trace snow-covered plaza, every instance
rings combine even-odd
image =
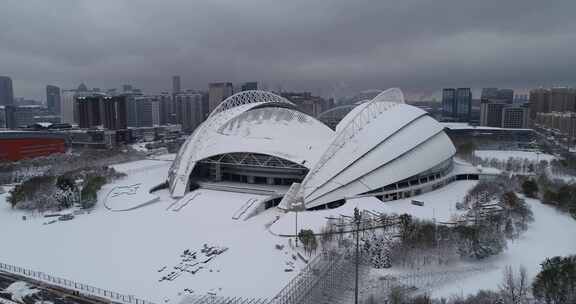
[[[257,195],[198,189],[180,200],[170,198],[167,189],[156,192],[158,199],[134,209],[134,199],[141,195],[145,202],[149,199],[148,189],[163,181],[171,162],[160,160],[145,160],[114,166],[118,171],[128,172],[127,176],[103,188],[96,209],[89,214],[76,215],[75,220],[45,225],[48,219],[12,210],[5,201],[7,193],[1,194],[0,211],[0,229],[3,233],[3,244],[0,254],[2,262],[21,266],[122,293],[135,295],[158,303],[177,301],[192,291],[196,294],[215,293],[219,295],[271,298],[305,265],[299,258],[295,261],[287,239],[276,235],[294,233],[294,213],[284,213],[273,207],[245,221],[233,219],[249,200],[265,198]],[[576,253],[576,242],[572,232],[576,230],[576,221],[534,200],[528,200],[534,212],[535,220],[525,235],[509,245],[505,254],[475,264],[485,266],[488,270],[438,289],[433,295],[440,296],[474,292],[480,289],[497,288],[500,281],[502,267],[509,265],[526,265],[531,276],[538,271],[539,264],[545,257]],[[476,182],[472,181],[458,181],[438,190],[413,198],[425,202],[424,206],[412,205],[409,199],[385,203],[373,198],[354,199],[339,208],[322,211],[298,212],[299,228],[311,228],[316,231],[325,223],[326,217],[342,214],[351,214],[353,207],[389,213],[408,213],[420,218],[435,218],[439,221],[448,220],[458,213],[454,206]],[[133,194],[123,194],[132,210],[114,211],[106,208],[103,203],[112,189],[140,184]],[[206,261],[205,245],[222,251],[207,262],[182,270],[174,270],[195,251],[198,261]],[[396,272],[400,270],[393,269],[374,271],[375,276],[383,275],[385,271]],[[284,248],[280,250],[275,245],[280,245]],[[279,220],[269,226],[279,216]]]

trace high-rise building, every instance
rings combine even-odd
[[[86,96],[80,96],[75,99],[78,104],[79,127],[84,128],[98,128],[102,127],[109,130],[121,130],[127,128],[127,103],[126,105],[127,96],[122,95],[116,96],[107,96],[103,94],[93,94]]]
[[[181,91],[181,80],[180,76],[176,75],[172,77],[172,93],[175,94],[180,93]]]
[[[165,92],[158,95],[159,113],[159,125],[174,124],[176,121],[175,114],[174,110],[173,99],[171,95]]]
[[[77,107],[75,99],[76,99],[76,90],[61,90],[60,108],[61,120],[63,123],[67,123],[72,124],[77,123],[76,117],[77,115]]]
[[[218,83],[211,83],[209,86],[209,108],[208,112],[212,112],[221,102],[233,94],[234,90],[233,89],[233,84],[229,82],[222,82]]]
[[[0,105],[0,129],[7,128],[6,113],[6,107],[2,105]]]
[[[60,92],[60,88],[56,86],[51,85],[47,85],[46,88],[46,104],[49,111],[56,114],[60,114],[61,98]]]
[[[141,96],[139,97],[135,97],[133,101],[133,117],[131,127],[149,127],[153,126],[153,105],[152,105],[155,100],[155,96]]]
[[[159,126],[160,124],[160,102],[161,100],[158,95],[156,98],[152,100],[151,107],[152,125],[155,126]]]
[[[300,110],[305,113],[314,117],[318,116],[319,114],[328,109],[330,105],[329,101],[321,97],[317,96],[313,96],[311,92],[286,92],[279,94],[283,97],[294,103],[298,108]]]
[[[6,76],[0,76],[0,105],[10,105],[14,104],[14,101],[13,86],[11,78]]]
[[[533,121],[539,113],[550,113],[550,91],[546,89],[541,88],[539,89],[535,89],[530,91],[529,95],[530,113],[530,117]]]
[[[470,88],[460,88],[456,89],[452,88],[444,88],[442,96],[442,104],[443,116],[452,120],[466,122],[470,121],[472,110],[472,96]]]
[[[121,95],[119,96],[105,96],[101,99],[103,112],[103,128],[111,130],[120,130],[127,129],[127,96]]]
[[[456,109],[456,89],[452,88],[444,88],[442,94],[442,108],[443,116],[446,117],[454,118],[455,117]]]
[[[576,91],[571,88],[552,88],[550,91],[549,104],[550,102],[550,112],[576,112]]]
[[[258,82],[245,82],[241,87],[241,91],[256,90],[258,90]]]
[[[176,104],[177,123],[182,126],[182,131],[186,133],[191,133],[201,124],[204,119],[202,115],[203,111],[202,108],[202,95],[197,93],[183,93],[176,95],[175,106]]]
[[[76,98],[76,102],[78,106],[78,121],[80,128],[94,128],[102,126],[103,124],[102,116],[104,111],[103,106],[104,108],[103,100],[104,96],[100,95],[92,95],[90,96],[81,96]]]
[[[481,103],[480,118],[480,122],[481,126],[496,127],[501,127],[502,123],[502,116],[503,110],[506,106],[506,103],[502,102],[494,101],[484,101],[484,99]]]
[[[529,109],[524,106],[507,106],[502,109],[502,121],[501,128],[527,128],[529,119]]]
[[[472,96],[470,88],[458,88],[456,91],[456,117],[458,121],[468,122],[470,120],[472,109]]]

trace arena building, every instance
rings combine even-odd
[[[453,159],[456,151],[443,126],[421,109],[405,104],[402,92],[398,89],[389,89],[370,100],[357,105],[332,129],[317,119],[299,111],[291,102],[273,93],[261,91],[247,91],[236,94],[223,101],[195,131],[184,144],[170,169],[168,178],[171,196],[181,197],[204,181],[231,181],[246,184],[280,185],[291,186],[284,193],[280,207],[286,208],[303,202],[306,209],[316,209],[341,205],[346,198],[370,195],[385,200],[404,198],[437,188],[457,179],[478,179],[480,169],[463,170],[455,167]]]

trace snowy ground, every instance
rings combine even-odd
[[[273,297],[304,265],[299,261],[293,272],[285,272],[287,262],[291,260],[292,253],[287,245],[283,250],[275,249],[276,244],[288,244],[287,239],[272,234],[294,234],[294,213],[284,214],[271,209],[246,221],[231,219],[252,199],[263,199],[259,195],[203,190],[194,191],[178,202],[171,200],[166,189],[155,193],[160,199],[150,204],[127,212],[111,212],[100,202],[92,213],[80,215],[71,221],[44,225],[45,218],[28,216],[26,221],[21,220],[24,213],[11,210],[4,201],[7,194],[0,194],[0,229],[3,241],[0,253],[0,262],[9,263],[126,294],[131,294],[159,303],[177,301],[186,294],[185,288],[200,294],[211,292],[226,296]],[[510,245],[505,254],[477,264],[495,268],[436,290],[433,296],[446,296],[456,293],[471,293],[481,289],[498,287],[501,276],[501,268],[507,265],[525,265],[533,276],[538,270],[539,264],[546,257],[576,253],[576,221],[536,201],[528,200],[534,211],[535,221],[524,236]],[[317,232],[324,225],[326,216],[351,215],[354,207],[388,213],[408,213],[420,218],[435,218],[439,221],[447,221],[456,213],[455,203],[461,201],[466,192],[475,185],[475,181],[457,181],[437,190],[413,198],[425,202],[423,207],[410,204],[411,199],[385,203],[373,198],[356,199],[337,209],[298,213],[299,228],[310,228]],[[144,160],[114,166],[117,170],[127,172],[128,176],[104,187],[99,194],[102,199],[115,187],[140,184],[139,189],[147,189],[164,181],[173,156],[164,156],[157,160]],[[195,274],[174,269],[185,259],[190,259],[192,254],[182,256],[183,251],[197,252],[198,260],[206,261],[206,255],[201,252],[204,244],[226,250],[204,264],[202,270],[195,266],[186,269]],[[158,282],[164,277],[169,277],[172,270],[180,274],[174,280]],[[267,225],[279,216],[279,220],[268,230]],[[122,206],[122,200],[117,200],[114,206]]]
[[[518,151],[496,150],[478,150],[474,152],[474,155],[481,158],[490,160],[495,159],[499,161],[508,161],[510,158],[522,160],[526,159],[537,162],[544,160],[548,162],[557,158],[553,155],[534,151]]]
[[[372,211],[401,214],[406,213],[419,218],[427,218],[431,219],[436,218],[437,221],[442,222],[450,221],[453,215],[463,214],[455,208],[455,204],[461,201],[465,195],[476,183],[476,181],[456,181],[440,189],[407,199],[398,200],[389,202],[383,202],[375,198],[371,197],[353,199],[343,206],[338,208],[311,212],[298,212],[298,229],[311,229],[315,232],[320,232],[320,230],[326,223],[326,217],[337,217],[340,215],[352,215],[355,207]],[[295,234],[295,216],[293,212],[290,212],[271,227],[271,231],[276,234],[291,235]],[[411,205],[412,199],[424,202],[424,206]]]
[[[545,258],[549,257],[576,254],[576,239],[574,235],[576,231],[576,221],[564,213],[559,213],[556,209],[542,204],[538,201],[531,199],[526,199],[533,211],[535,221],[530,225],[529,229],[519,240],[509,243],[507,251],[503,254],[477,264],[495,268],[490,271],[480,273],[434,291],[432,296],[439,297],[448,297],[454,294],[470,294],[482,289],[497,289],[502,279],[502,269],[509,264],[516,269],[522,265],[526,267],[529,277],[533,278],[540,270],[540,264]]]
[[[187,204],[173,205],[167,190],[157,192],[160,198],[158,202],[131,211],[121,212],[110,212],[100,203],[92,213],[78,216],[72,221],[43,225],[45,218],[28,216],[26,221],[21,220],[24,213],[13,211],[5,201],[6,194],[0,195],[0,231],[14,231],[2,234],[3,244],[0,253],[0,261],[44,272],[126,294],[132,294],[142,298],[161,303],[168,299],[173,302],[185,295],[184,288],[202,294],[211,291],[220,295],[272,297],[295,275],[303,263],[296,263],[295,272],[285,272],[286,262],[291,260],[291,253],[286,249],[282,251],[275,248],[275,244],[287,244],[286,240],[272,235],[264,228],[276,215],[270,211],[248,221],[232,220],[232,216],[251,198],[262,198],[251,194],[239,194],[202,190],[189,194],[187,200],[194,195],[198,195]],[[100,193],[101,198],[114,187],[141,183],[143,189],[156,185],[163,180],[171,163],[165,161],[145,160],[115,166],[118,170],[129,172],[127,177],[103,188]],[[186,250],[197,251],[198,259],[205,260],[201,250],[205,244],[229,249],[212,259],[194,274],[185,272],[172,281],[158,281],[169,273],[184,259],[180,255]]]

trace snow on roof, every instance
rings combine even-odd
[[[179,152],[169,174],[172,195],[176,197],[181,196],[186,192],[186,186],[190,175],[197,161],[213,156],[226,153],[241,152],[261,153],[276,156],[308,167],[315,163],[327,143],[332,137],[333,131],[325,125],[314,118],[298,111],[283,107],[292,103],[283,102],[283,98],[268,92],[256,91],[247,91],[232,96],[241,96],[241,99],[227,99],[222,106],[214,110],[208,119],[198,127],[185,143]],[[251,96],[257,98],[253,100],[245,99]],[[262,107],[266,105],[271,107]]]
[[[453,130],[465,130],[469,129],[476,130],[512,130],[512,131],[517,130],[530,131],[534,131],[531,129],[521,129],[513,128],[515,129],[507,128],[492,127],[484,126],[473,126],[467,123],[444,122],[443,122],[441,123],[445,128]]]
[[[368,191],[380,186],[395,182],[427,170],[453,156],[455,149],[445,134],[442,126],[420,109],[404,104],[402,92],[397,89],[390,89],[378,95],[372,100],[357,107],[347,115],[337,127],[335,137],[329,147],[302,183],[302,194],[309,208],[319,204],[318,199],[329,194],[335,200]],[[389,170],[379,170],[385,166],[391,166]],[[375,175],[374,171],[380,171]]]

